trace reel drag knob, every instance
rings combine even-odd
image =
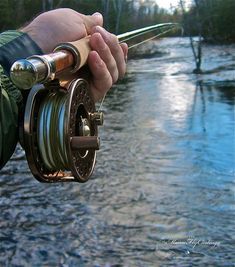
[[[102,112],[93,112],[95,113],[91,113],[90,116],[90,120],[95,121],[93,122],[97,124],[95,125],[101,126],[103,125],[104,117]]]

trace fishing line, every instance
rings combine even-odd
[[[131,49],[140,45],[144,43],[154,39],[163,35],[179,27],[179,24],[176,24],[171,23],[167,24],[159,24],[158,30],[163,28],[170,27],[170,29],[166,30],[151,37],[143,41],[137,43],[128,47],[128,49]],[[143,32],[139,32],[139,30],[137,30],[137,33],[136,33],[132,36],[125,38],[128,33],[128,32],[124,34],[121,34],[117,36],[120,41],[119,43],[122,43],[128,41],[137,37],[143,35]],[[98,109],[98,111],[100,111],[102,107],[107,94],[106,92],[102,99],[100,105]],[[146,27],[144,33],[146,33],[153,32],[153,27],[151,25],[150,27]],[[155,28],[154,28],[155,31],[157,29]]]
[[[140,33],[134,35],[126,38],[120,38],[121,42],[119,43],[125,42],[138,37],[139,36],[143,35],[144,34],[140,32]],[[169,27],[167,28],[171,27],[171,29],[175,28],[175,25],[164,25],[154,30],[152,29],[148,30],[144,32],[146,34],[150,32],[152,32],[156,30],[160,30],[164,28]]]
[[[58,92],[52,92],[48,94],[48,95],[41,104],[38,115],[37,134],[38,141],[39,147],[39,152],[47,169],[51,171],[62,170],[69,170],[69,165],[65,141],[65,121],[66,105],[68,96],[66,93]]]
[[[154,36],[147,39],[131,46],[128,48],[130,49],[137,46],[147,42],[156,38],[167,33],[171,31],[173,29],[169,29],[159,34],[155,35]]]
[[[139,36],[139,34],[143,35],[144,34],[151,31],[154,31],[163,27],[173,26],[177,27],[181,26],[177,23],[161,23],[163,24],[159,24],[150,26],[135,30],[121,34],[120,34],[117,36],[119,40],[127,40],[124,38],[130,38],[128,37],[135,38],[135,36]]]

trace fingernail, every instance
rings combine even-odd
[[[97,43],[100,50],[104,50],[106,47],[106,45],[103,39],[101,34],[98,32],[95,34],[99,35],[99,38],[97,38]]]
[[[99,26],[96,26],[95,28],[95,32],[96,32],[100,33],[105,42],[107,42],[109,38],[109,35],[105,29]]]
[[[97,27],[96,25],[95,30],[100,33],[104,33],[105,31],[102,27],[98,26]]]
[[[94,12],[96,13],[92,14],[92,17],[96,17],[98,20],[103,22],[103,18],[102,14],[98,13],[100,12]]]
[[[98,12],[94,12],[96,13],[92,14],[92,16],[97,16],[102,17],[102,14]]]
[[[102,26],[103,24],[103,17],[101,13],[97,12],[96,12],[90,17],[93,17],[93,22],[97,25],[98,25]]]

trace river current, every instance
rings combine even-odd
[[[194,66],[188,38],[166,38],[148,43],[152,51],[151,55],[130,59],[128,63],[128,71],[125,79],[117,84],[107,96],[103,106],[105,117],[105,125],[100,129],[101,145],[94,174],[86,184],[71,183],[67,184],[41,184],[34,179],[29,170],[24,153],[19,147],[10,161],[0,172],[0,266],[79,266],[83,267],[113,266],[147,267],[170,266],[234,266],[235,262],[235,98],[235,45],[219,46],[203,45],[203,70],[207,74],[199,75],[191,74]]]

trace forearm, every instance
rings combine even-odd
[[[41,54],[41,51],[35,43],[25,34],[15,31],[8,31],[0,34],[0,168],[2,168],[9,159],[14,151],[16,144],[18,140],[18,119],[19,111],[22,106],[22,96],[20,90],[14,86],[11,82],[9,78],[9,73],[12,63],[18,59],[27,57],[33,54]]]
[[[0,168],[2,168],[11,156],[15,148],[17,142],[18,116],[18,107],[17,102],[21,102],[21,95],[17,91],[17,89],[12,86],[8,78],[3,74],[3,70],[0,65]],[[8,91],[10,89],[14,89],[9,91],[9,94]]]

